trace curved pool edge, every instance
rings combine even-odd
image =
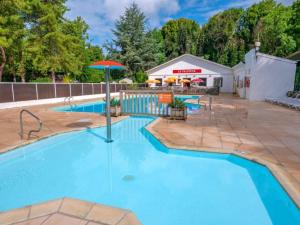
[[[300,184],[287,172],[286,172],[284,168],[278,164],[275,164],[271,162],[253,155],[248,155],[236,149],[225,148],[227,149],[219,148],[215,148],[209,147],[203,148],[188,146],[180,146],[173,143],[163,137],[153,129],[153,126],[163,118],[158,118],[149,123],[144,128],[152,135],[163,145],[171,151],[176,150],[180,150],[202,152],[211,153],[226,154],[231,155],[245,159],[261,165],[267,168],[291,199],[300,211]]]

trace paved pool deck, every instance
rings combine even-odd
[[[213,96],[213,106],[212,111],[202,109],[194,115],[189,115],[187,121],[177,121],[160,118],[148,125],[147,129],[166,145],[171,148],[177,148],[189,150],[215,152],[235,154],[248,159],[256,161],[267,166],[300,208],[300,112],[264,102],[252,102],[229,95]],[[19,116],[20,108],[0,110],[0,154],[22,145],[59,133],[105,125],[105,117],[92,113],[55,112],[52,107],[63,106],[63,104],[38,105],[37,106],[25,107],[40,117],[44,124],[42,132],[28,140],[20,140],[19,133]],[[70,220],[75,216],[58,212],[47,215],[48,224],[104,224],[98,221],[86,220],[78,218],[74,223]],[[0,224],[13,224],[4,221],[9,221],[14,212],[21,212],[28,215],[28,210],[26,214],[23,209],[0,213]],[[24,116],[26,129],[36,126],[36,122],[29,117]],[[105,210],[105,215],[115,221],[116,215],[111,211],[115,211],[109,207]],[[35,222],[28,216],[20,224],[44,224],[46,217],[41,223]],[[139,223],[136,219],[121,222],[123,224],[134,225]],[[82,204],[73,202],[73,208],[80,209]],[[127,117],[123,117],[113,118],[114,123]],[[201,100],[207,103],[206,98]],[[93,99],[88,102],[97,100]]]

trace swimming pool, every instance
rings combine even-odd
[[[66,196],[133,210],[143,225],[230,225],[295,225],[300,224],[300,212],[267,168],[255,163],[232,155],[196,152],[168,149],[143,128],[155,119],[148,117],[130,117],[113,125],[112,130],[114,142],[107,144],[104,140],[106,128],[97,128],[57,135],[17,149],[13,151],[0,155],[0,210],[5,210]]]
[[[105,111],[105,105],[106,105],[104,101],[97,101],[99,102],[95,102],[82,104],[72,106],[56,107],[55,106],[54,110],[62,112],[83,112],[100,113],[104,113]],[[199,104],[196,104],[185,102],[186,107],[187,105],[187,110],[188,114],[192,114],[198,112],[200,112],[199,111],[201,107]],[[182,99],[180,100],[185,101],[189,99],[196,99],[200,98],[197,96],[193,96],[183,95],[181,96],[175,96],[175,98]],[[144,99],[138,98],[140,102],[146,100]],[[157,97],[154,101],[158,101]],[[126,108],[126,104],[124,104],[125,109]],[[160,106],[163,107],[163,106],[164,105]],[[147,110],[146,108],[145,111]]]

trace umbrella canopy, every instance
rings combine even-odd
[[[175,77],[169,77],[163,82],[170,83],[175,83],[177,78]]]
[[[121,70],[126,68],[125,66],[117,62],[108,60],[101,60],[103,61],[98,61],[93,63],[93,64],[89,66],[89,68],[100,69],[110,68],[111,69],[117,69]]]
[[[187,79],[183,79],[179,82],[184,83],[190,83],[191,81]]]
[[[162,83],[158,80],[146,80],[146,83]]]
[[[197,83],[203,83],[205,81],[200,78],[196,78],[192,80],[192,82]]]

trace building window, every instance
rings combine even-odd
[[[221,77],[215,77],[214,80],[213,84],[215,84],[212,86],[217,87],[222,87],[223,85],[223,78]]]
[[[203,80],[203,82],[198,83],[200,87],[201,86],[207,86],[207,78],[199,78]]]

